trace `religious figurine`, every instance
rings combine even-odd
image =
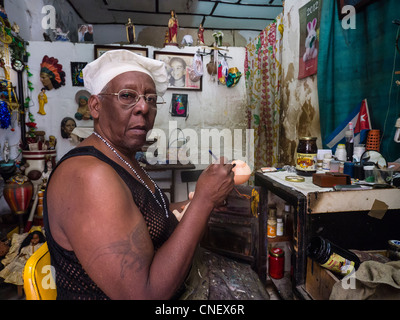
[[[55,136],[54,135],[50,135],[49,137],[48,144],[48,150],[55,150],[56,148],[57,140]]]
[[[190,35],[185,35],[182,40],[181,45],[186,46],[192,46],[193,42],[193,37]]]
[[[130,44],[132,44],[136,41],[135,28],[135,27],[130,18],[128,18],[128,23],[124,26],[126,26],[126,29],[127,39]]]
[[[51,159],[47,159],[45,163],[45,168],[43,172],[42,173],[42,177],[41,175],[42,181],[42,186],[41,186],[43,189],[47,187],[47,183],[51,174],[51,173],[53,169],[53,165]]]
[[[45,94],[46,88],[43,87],[41,90],[41,91],[38,96],[39,108],[39,109],[38,113],[42,115],[46,115],[45,109],[44,108],[45,104],[49,103],[48,102],[48,99],[46,93]]]
[[[41,67],[40,72],[40,80],[45,88],[48,90],[57,89],[65,85],[65,73],[62,69],[62,65],[58,64],[58,59],[51,57],[51,58],[45,55],[40,66]]]
[[[76,113],[75,114],[75,119],[80,120],[92,120],[92,117],[89,110],[88,103],[88,102],[90,95],[86,90],[81,90],[75,95],[75,99],[78,104],[78,108]]]
[[[179,26],[177,16],[176,18],[175,10],[171,10],[170,12],[171,16],[168,23],[169,33],[169,44],[173,44],[177,45],[177,35]]]
[[[18,35],[20,33],[20,29],[19,25],[16,24],[16,22],[14,22],[11,28],[14,33]]]
[[[203,45],[205,44],[204,39],[204,29],[202,24],[200,24],[198,31],[198,45]]]
[[[61,125],[61,134],[62,138],[67,139],[71,138],[71,134],[72,132],[76,127],[76,123],[74,119],[69,117],[66,117],[62,120]]]
[[[10,283],[16,285],[22,286],[24,284],[23,275],[24,268],[27,261],[33,254],[35,252],[45,243],[46,239],[44,235],[41,231],[36,231],[29,233],[28,232],[26,236],[21,243],[21,244],[12,260],[8,262],[5,266],[0,272],[0,277],[3,278],[5,283]]]
[[[10,159],[10,151],[9,144],[8,140],[6,140],[4,141],[3,154],[3,161],[7,164]]]
[[[169,42],[169,30],[167,29],[165,33],[164,46],[168,44]]]
[[[57,28],[54,30],[53,31],[55,35],[55,41],[61,41],[65,42],[70,40],[68,36],[69,32],[68,30],[65,34],[65,32],[63,32],[61,28]]]

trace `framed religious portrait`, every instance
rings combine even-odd
[[[357,12],[362,9],[362,8],[375,1],[377,0],[337,0],[338,9],[339,19],[341,20],[345,17],[348,12],[342,13],[342,10],[344,6],[350,5],[354,7],[356,11]]]
[[[158,51],[154,51],[154,59],[159,60],[165,62],[166,67],[167,71],[169,84],[168,85],[168,89],[179,90],[187,90],[202,91],[202,75],[198,74],[193,67],[193,62],[196,54],[182,53],[170,52]]]
[[[173,93],[172,96],[170,109],[170,113],[172,116],[179,117],[183,117],[187,118],[188,116],[188,95],[186,94],[177,94]]]
[[[128,50],[145,57],[148,57],[148,49],[146,48],[133,47],[125,46],[109,46],[99,45],[95,45],[94,48],[94,58],[96,59],[106,52],[112,50],[119,50],[123,49]]]

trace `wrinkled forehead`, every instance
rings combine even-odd
[[[145,73],[138,71],[130,71],[119,74],[108,82],[102,91],[110,89],[118,91],[122,89],[128,89],[144,91],[149,92],[156,92],[156,86],[154,81],[151,76]]]

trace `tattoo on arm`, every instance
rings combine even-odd
[[[142,255],[149,249],[145,247],[148,239],[146,235],[147,229],[139,226],[136,226],[134,230],[128,235],[128,239],[114,242],[101,247],[97,248],[93,254],[89,266],[93,264],[97,259],[106,255],[111,257],[116,256],[122,256],[120,266],[120,276],[123,280],[127,272],[133,272],[142,270],[146,264],[146,258]]]

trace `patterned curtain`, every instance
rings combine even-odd
[[[283,11],[275,20],[275,21],[268,26],[250,43],[246,46],[246,54],[245,67],[247,98],[247,113],[248,129],[254,129],[255,138],[254,147],[255,152],[254,159],[254,168],[257,169],[267,166],[277,166],[278,159],[279,124],[281,100],[281,85],[282,69],[281,65],[282,57],[283,17]]]

